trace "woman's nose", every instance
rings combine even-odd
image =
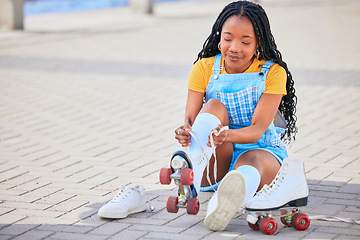
[[[241,52],[241,48],[239,43],[234,42],[230,45],[229,50],[232,52],[237,52],[235,53]]]

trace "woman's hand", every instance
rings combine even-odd
[[[191,140],[191,136],[189,132],[193,128],[191,128],[190,124],[187,123],[182,126],[178,127],[180,128],[175,129],[175,137],[182,146],[183,147],[189,147],[190,145]]]
[[[214,128],[209,136],[209,140],[207,144],[208,147],[211,147],[211,144],[210,135],[212,135],[214,144],[215,147],[220,145],[224,143],[225,142],[227,137],[229,133],[229,129],[226,125],[225,127],[221,124],[220,124],[215,128]]]

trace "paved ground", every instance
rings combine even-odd
[[[207,202],[211,194],[201,193],[202,207],[198,216],[186,215],[181,209],[178,214],[167,214],[165,207],[167,196],[176,194],[173,187],[159,185],[158,175],[159,169],[168,165],[169,157],[178,146],[173,137],[173,129],[182,123],[188,73],[218,13],[228,1],[215,0],[206,2],[157,3],[154,16],[131,15],[129,9],[124,8],[33,16],[26,19],[24,32],[0,32],[0,235],[0,239],[269,239],[360,239],[360,225],[339,222],[313,221],[308,230],[303,232],[281,226],[275,236],[267,236],[249,229],[243,215],[238,214],[223,233],[210,232],[203,225]],[[322,214],[360,219],[360,50],[359,43],[360,3],[356,0],[269,0],[264,2],[278,46],[293,73],[299,98],[298,108],[299,128],[297,139],[289,149],[291,156],[304,159],[310,190],[309,205],[303,210],[311,216]],[[100,206],[112,198],[120,184],[130,185],[143,184],[156,209],[115,221],[100,219],[96,214]]]

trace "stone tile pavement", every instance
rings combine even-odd
[[[314,220],[307,231],[302,232],[280,226],[275,236],[268,236],[251,230],[239,212],[224,232],[210,232],[202,225],[210,193],[201,193],[202,208],[197,216],[188,215],[181,209],[178,214],[166,213],[165,204],[168,196],[175,195],[173,185],[163,186],[158,183],[159,168],[168,166],[169,157],[177,147],[172,131],[183,122],[187,75],[218,13],[229,0],[213,0],[199,2],[157,3],[154,16],[133,15],[127,8],[40,15],[26,18],[25,32],[0,32],[0,239],[269,239],[360,239],[360,225]],[[261,2],[268,13],[279,48],[295,79],[298,98],[298,122],[299,132],[296,140],[289,148],[290,156],[304,159],[310,190],[309,205],[302,210],[312,216],[321,214],[360,219],[360,73],[359,40],[360,4],[355,0],[336,1],[332,0],[270,0]],[[130,185],[143,184],[156,210],[132,215],[122,220],[107,220],[98,218],[96,210],[114,196],[120,184]]]

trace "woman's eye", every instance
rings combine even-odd
[[[226,41],[231,41],[231,39],[223,39]]]
[[[243,42],[244,45],[249,45],[251,43],[247,42]]]

